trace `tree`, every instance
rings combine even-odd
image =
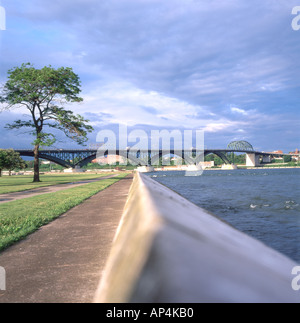
[[[20,157],[20,154],[16,152],[12,149],[8,149],[10,150],[6,150],[7,158],[7,164],[5,168],[6,169],[9,171],[9,175],[11,175],[11,171],[15,169],[22,169],[26,168],[26,164],[24,160]]]
[[[2,175],[2,170],[6,168],[7,162],[7,154],[5,150],[1,149],[0,150],[0,178]]]
[[[204,157],[206,158],[203,160],[208,161],[214,161],[215,166],[222,165],[224,162],[220,157],[214,154],[210,154]]]
[[[230,162],[231,163],[237,165],[247,164],[246,163],[246,154],[236,154],[233,152],[227,154],[227,157]]]
[[[82,102],[83,100],[79,95],[81,90],[79,77],[73,72],[72,68],[62,68],[55,69],[50,66],[40,69],[36,69],[29,63],[8,70],[8,79],[3,88],[0,98],[0,103],[6,103],[5,109],[25,107],[30,113],[30,120],[26,121],[18,120],[12,124],[8,124],[5,128],[12,129],[30,128],[30,132],[35,138],[33,143],[34,147],[34,182],[39,182],[39,152],[40,146],[51,146],[56,140],[55,134],[49,132],[45,132],[45,127],[48,129],[57,129],[63,131],[67,137],[75,141],[79,144],[84,144],[87,140],[87,133],[92,131],[93,129],[83,117],[75,114],[71,111],[64,108],[64,104],[75,102]]]
[[[6,169],[9,170],[9,175],[11,175],[11,171],[17,168],[21,169],[26,168],[26,164],[20,156],[20,154],[16,152],[12,149],[8,149],[10,150],[0,150],[0,178],[2,174],[2,169]]]

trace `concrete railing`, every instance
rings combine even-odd
[[[95,302],[118,303],[144,302],[148,303],[225,302],[300,302],[300,292],[292,289],[292,270],[297,264],[286,257],[256,240],[230,226],[206,211],[198,207],[164,186],[144,175],[136,173],[125,208],[104,273],[95,297]]]

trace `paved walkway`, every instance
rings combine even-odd
[[[43,194],[56,192],[58,191],[76,187],[80,186],[97,181],[118,176],[118,174],[113,174],[115,175],[110,175],[94,179],[75,182],[72,182],[64,184],[60,184],[43,187],[28,190],[19,192],[8,193],[4,194],[0,194],[0,204],[17,200]]]
[[[88,303],[92,301],[103,271],[117,227],[119,223],[132,181],[132,174],[92,197],[49,224],[43,227],[20,242],[0,253],[0,265],[6,270],[6,291],[0,291],[0,303]]]

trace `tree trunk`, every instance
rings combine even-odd
[[[0,177],[2,177],[2,169],[0,169]]]
[[[39,145],[37,145],[39,144],[35,145],[34,152],[34,177],[33,182],[40,182],[39,169]]]

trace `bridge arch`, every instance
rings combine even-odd
[[[126,151],[116,151],[116,152],[111,154],[107,153],[104,154],[104,156],[118,156],[123,157],[133,162],[137,165],[147,166],[147,162],[145,162],[141,161],[138,157],[135,157],[127,153],[129,152]],[[97,159],[97,153],[94,154],[85,158],[76,164],[75,166],[83,167],[84,166],[96,159]]]
[[[222,159],[225,164],[231,164],[225,153],[217,151],[206,151],[204,154],[204,156],[209,156],[207,155],[213,154],[217,156]]]
[[[97,158],[97,151],[86,151],[81,155],[82,159],[75,163],[74,161],[72,164],[71,160],[73,160],[77,157],[76,155],[76,151],[70,152],[74,155],[70,156],[66,155],[61,149],[61,151],[39,151],[39,158],[46,160],[51,161],[63,167],[68,168],[74,168],[77,166],[82,167],[86,165]],[[110,155],[114,155],[123,157],[131,161],[137,165],[148,165],[148,161],[143,161],[140,157],[141,152],[136,150],[135,155],[126,150],[118,150],[113,154],[109,154],[109,152],[104,153],[105,156]],[[26,157],[34,157],[34,152],[31,150],[16,150],[21,156]],[[66,158],[64,159],[59,157],[61,156]]]
[[[232,150],[252,151],[254,151],[254,149],[252,145],[249,142],[245,141],[232,141],[227,145],[227,149]]]
[[[184,152],[180,151],[180,152],[172,150],[165,150],[167,151],[160,150],[159,152],[155,152],[151,157],[151,154],[148,150],[147,152],[143,151],[135,151],[133,152],[129,150],[118,150],[110,154],[108,152],[102,152],[104,156],[119,156],[129,160],[130,161],[139,166],[156,165],[157,161],[162,157],[169,155],[174,155],[182,158],[189,164],[194,164],[199,161],[187,155],[183,157]],[[79,166],[82,167],[89,163],[93,160],[97,159],[97,152],[96,154],[91,155],[77,163],[75,166]],[[144,154],[142,158],[141,156]]]
[[[195,164],[197,161],[192,157],[187,155],[184,151],[169,150],[163,151],[164,150],[157,152],[152,156],[150,158],[152,166],[153,165],[158,165],[156,164],[159,159],[167,155],[173,155],[181,158],[189,165]]]
[[[45,155],[41,154],[40,153],[39,158],[53,162],[63,167],[68,168],[72,167],[72,165],[66,161],[63,160],[53,156]]]
[[[41,151],[39,153],[39,158],[53,162],[63,167],[68,168],[72,167],[74,166],[70,163],[64,160],[53,155],[49,155],[44,153]],[[34,152],[32,151],[23,151],[17,150],[17,152],[21,155],[19,156],[28,157],[34,157]]]

